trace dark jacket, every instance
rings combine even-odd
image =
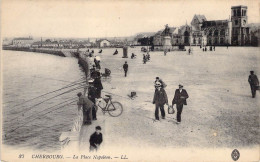
[[[91,77],[94,78],[100,77],[101,74],[99,74],[101,73],[95,70],[94,69],[91,73]]]
[[[174,97],[172,103],[172,105],[176,104],[180,105],[178,104],[182,104],[187,105],[186,99],[189,97],[187,91],[184,89],[183,88],[181,94],[179,90],[180,89],[176,89]],[[184,99],[180,98],[183,97],[184,97]]]
[[[128,69],[128,64],[125,63],[123,66],[123,68],[126,72]]]
[[[92,102],[95,101],[95,98],[98,98],[97,93],[97,89],[95,87],[91,86],[88,88],[88,97]]]
[[[252,75],[249,75],[248,81],[250,85],[253,85],[258,86],[259,85],[259,81],[257,76],[254,74],[250,74]]]
[[[164,89],[162,87],[160,90],[156,89],[154,94],[153,103],[154,104],[160,105],[164,105],[166,102],[168,105],[168,98],[166,93]]]
[[[79,99],[78,105],[81,105],[82,106],[84,111],[88,111],[87,110],[92,108],[94,105],[94,103],[89,99],[87,98],[89,97],[81,96]]]
[[[94,133],[90,136],[90,140],[89,141],[91,146],[95,147],[96,149],[96,144],[100,145],[101,144],[103,140],[102,135],[102,133],[99,134],[99,136],[96,132]]]
[[[93,83],[94,84],[94,88],[95,86],[98,90],[102,90],[103,88],[100,78],[96,78]]]

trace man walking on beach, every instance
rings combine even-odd
[[[128,66],[127,61],[125,61],[125,65],[124,63],[123,67],[125,75],[125,78],[127,76]]]
[[[257,88],[259,87],[259,82],[258,78],[254,73],[254,71],[250,71],[250,74],[248,80],[249,83],[251,88],[252,98],[255,98]]]
[[[92,109],[94,105],[94,103],[88,99],[88,97],[83,96],[81,92],[80,91],[77,95],[79,98],[79,100],[77,104],[78,104],[79,108],[82,106],[83,114],[83,124],[85,124],[90,125],[91,123],[91,115]]]
[[[183,105],[187,105],[186,99],[189,97],[187,92],[184,88],[183,90],[183,85],[179,85],[179,89],[176,89],[174,97],[172,103],[172,105],[176,104],[177,112],[177,123],[178,125],[181,121],[181,114],[183,109]]]
[[[90,141],[89,139],[90,145],[90,152],[95,151],[97,151],[99,149],[101,142],[102,144],[103,139],[101,131],[101,127],[99,125],[98,127],[97,125],[96,130],[90,137]]]
[[[165,119],[165,117],[164,104],[168,105],[168,99],[167,95],[165,91],[162,87],[162,84],[160,82],[156,82],[155,86],[156,88],[154,95],[153,102],[154,105],[155,103],[155,119],[158,120],[159,120],[159,108],[161,112],[162,119]]]

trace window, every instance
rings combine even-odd
[[[235,20],[235,25],[238,25],[238,20]]]
[[[241,16],[241,10],[239,8],[237,11],[237,16]]]
[[[246,10],[244,10],[244,16],[246,16]]]
[[[211,39],[208,39],[208,44],[212,45],[211,44]]]
[[[237,35],[238,35],[238,30],[234,30],[234,34]]]
[[[212,35],[212,30],[210,30],[209,33],[209,35]]]
[[[222,36],[225,35],[225,30],[223,28],[220,32],[220,36],[221,34]]]
[[[218,30],[215,30],[214,33],[215,36],[218,36]]]
[[[220,44],[224,44],[224,38],[220,38]]]
[[[185,31],[184,34],[184,36],[189,36],[191,34],[187,31]]]

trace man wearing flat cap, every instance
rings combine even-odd
[[[91,125],[89,124],[91,124],[92,109],[94,105],[95,104],[80,92],[77,95],[79,98],[78,104],[77,102],[79,108],[82,107],[83,115],[83,124]]]
[[[250,74],[248,80],[249,83],[251,88],[252,98],[255,98],[257,88],[259,87],[259,82],[258,78],[254,73],[254,71],[250,71]]]
[[[181,114],[183,109],[183,105],[187,105],[186,99],[189,97],[187,92],[184,88],[183,90],[183,85],[180,84],[179,87],[179,89],[176,89],[174,97],[172,101],[172,105],[176,104],[177,112],[177,123],[178,125],[181,121]]]

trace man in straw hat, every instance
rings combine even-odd
[[[160,82],[156,82],[155,85],[156,90],[155,91],[153,100],[153,104],[155,104],[155,119],[158,120],[159,120],[159,108],[161,112],[162,119],[165,119],[165,117],[164,104],[168,105],[168,98],[166,92],[162,87],[162,84]]]
[[[184,88],[183,90],[183,85],[180,84],[179,87],[179,89],[176,89],[174,97],[172,103],[172,105],[176,104],[177,112],[177,123],[178,125],[181,121],[181,114],[183,109],[183,105],[187,105],[186,99],[189,97],[187,92]]]

